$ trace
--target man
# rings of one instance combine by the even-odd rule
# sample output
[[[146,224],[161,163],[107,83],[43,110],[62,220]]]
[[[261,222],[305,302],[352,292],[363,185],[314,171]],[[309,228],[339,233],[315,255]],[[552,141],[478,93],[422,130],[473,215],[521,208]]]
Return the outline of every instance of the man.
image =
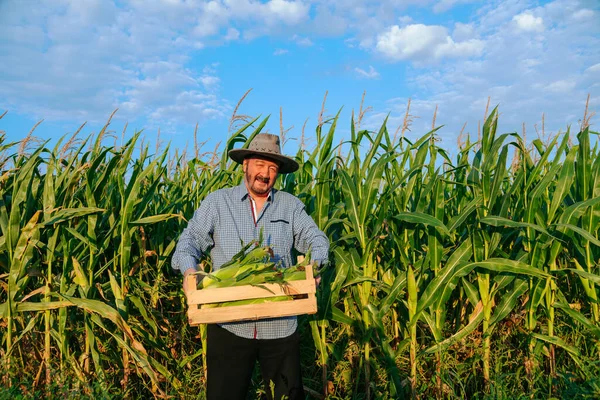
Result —
[[[230,158],[243,166],[244,178],[243,183],[236,187],[218,190],[208,195],[197,210],[179,239],[172,262],[173,269],[178,269],[186,276],[196,271],[196,267],[202,255],[210,252],[215,271],[240,251],[243,245],[258,240],[262,232],[263,244],[272,247],[275,261],[281,261],[284,268],[292,265],[292,248],[304,254],[310,249],[313,261],[319,264],[327,262],[329,241],[306,212],[303,203],[293,195],[273,189],[278,175],[295,172],[299,166],[295,160],[281,154],[279,137],[271,134],[257,134],[247,149],[234,149],[229,151]],[[274,382],[274,398],[278,400],[285,396],[291,399],[305,399],[300,368],[299,339],[296,316],[208,325],[207,337],[207,399],[245,400],[256,360],[258,359],[268,398],[272,400],[270,382]],[[188,293],[191,288],[187,287],[184,278],[184,292]]]

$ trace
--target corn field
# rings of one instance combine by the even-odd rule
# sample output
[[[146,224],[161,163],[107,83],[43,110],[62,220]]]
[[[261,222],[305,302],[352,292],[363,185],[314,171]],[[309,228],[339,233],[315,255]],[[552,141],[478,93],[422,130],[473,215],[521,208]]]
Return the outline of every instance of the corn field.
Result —
[[[339,114],[316,127],[314,149],[300,148],[295,156],[301,166],[296,173],[279,177],[277,187],[303,199],[308,213],[331,240],[330,264],[321,271],[318,315],[300,317],[304,381],[311,398],[328,399],[596,398],[600,397],[600,158],[597,135],[586,126],[577,134],[569,130],[547,141],[535,139],[530,147],[519,133],[497,133],[498,110],[491,111],[475,141],[467,140],[452,157],[439,144],[436,128],[414,141],[389,135],[385,120],[378,131],[361,130],[350,120],[350,140],[338,146],[335,135]],[[241,168],[226,157],[228,149],[246,145],[268,122],[257,118],[242,125],[224,144],[220,160],[189,159],[168,149],[152,151],[137,132],[123,145],[107,145],[107,126],[97,135],[78,140],[64,138],[50,148],[47,143],[9,143],[0,135],[0,327],[1,397],[94,398],[202,398],[205,378],[201,329],[188,326],[181,277],[169,265],[179,235],[207,193],[242,182]],[[258,399],[262,389],[257,372],[251,389]]]

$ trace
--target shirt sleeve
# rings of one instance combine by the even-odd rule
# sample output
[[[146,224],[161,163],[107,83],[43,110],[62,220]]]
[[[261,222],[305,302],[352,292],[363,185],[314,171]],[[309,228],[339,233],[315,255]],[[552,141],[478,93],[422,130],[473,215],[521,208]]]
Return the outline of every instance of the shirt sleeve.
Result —
[[[182,274],[191,269],[195,270],[201,258],[208,250],[214,246],[213,234],[217,216],[217,213],[210,195],[200,205],[179,238],[172,260],[172,268],[181,272]]]
[[[303,203],[299,202],[294,212],[294,222],[293,226],[294,242],[294,246],[300,253],[307,253],[310,249],[311,255],[311,259],[319,265],[328,264],[329,241],[325,234],[320,230],[312,218],[307,214]]]

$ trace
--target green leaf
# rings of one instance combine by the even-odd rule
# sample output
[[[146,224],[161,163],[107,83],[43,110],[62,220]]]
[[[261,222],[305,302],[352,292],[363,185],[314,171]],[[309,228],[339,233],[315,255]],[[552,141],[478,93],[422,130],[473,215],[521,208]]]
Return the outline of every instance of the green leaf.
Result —
[[[506,295],[502,297],[500,305],[495,308],[494,313],[490,319],[489,325],[491,326],[504,319],[509,313],[513,311],[519,302],[519,298],[528,290],[529,285],[527,280],[519,280],[514,284],[512,291],[509,291]]]
[[[600,246],[600,240],[599,240],[591,234],[585,230],[581,228],[571,224],[567,224],[559,223],[558,224],[554,224],[550,226],[556,226],[560,228],[563,228],[568,229],[580,235],[587,240],[597,246]]]
[[[437,299],[443,295],[443,289],[447,283],[453,279],[462,277],[468,274],[476,267],[491,271],[527,275],[542,278],[547,278],[551,276],[544,272],[531,267],[524,263],[518,261],[496,258],[492,258],[484,261],[468,263],[461,263],[452,268],[445,268],[429,283],[419,299],[419,306],[417,310],[417,314],[428,307]],[[412,321],[411,325],[417,322]]]
[[[49,220],[44,222],[43,225],[48,226],[61,223],[70,220],[74,218],[85,216],[90,214],[104,212],[105,210],[100,208],[94,207],[81,207],[79,208],[68,208],[62,209],[55,213]]]
[[[567,344],[564,340],[558,337],[545,335],[532,332],[531,334],[533,337],[543,341],[557,346],[567,351],[579,365],[581,360],[579,360],[580,354],[579,350],[575,347]]]
[[[401,221],[418,224],[422,224],[428,226],[433,226],[439,229],[439,231],[445,235],[449,235],[448,229],[443,223],[443,222],[434,217],[430,215],[418,212],[399,212],[394,218]]]
[[[519,222],[515,221],[505,218],[497,216],[489,216],[482,218],[480,222],[486,224],[497,227],[503,226],[519,228],[530,228],[540,232],[549,236],[553,236],[548,233],[546,229],[538,225],[530,223],[524,222]]]
[[[138,219],[129,223],[132,225],[144,225],[153,224],[166,221],[173,218],[177,218],[180,220],[184,220],[184,217],[180,214],[158,214],[160,215],[155,215]]]
[[[475,317],[471,319],[467,325],[451,336],[447,338],[441,342],[429,347],[424,351],[428,354],[430,354],[444,351],[451,346],[456,343],[460,341],[472,333],[482,323],[484,315],[483,310],[480,310]]]
[[[557,270],[551,271],[554,273],[560,273],[565,271],[569,271],[574,273],[578,275],[595,283],[595,284],[600,285],[600,276],[586,271],[577,269],[567,268],[568,269]]]
[[[348,316],[342,311],[338,308],[334,306],[332,307],[331,308],[331,316],[332,320],[344,325],[352,326],[355,324],[355,320]]]

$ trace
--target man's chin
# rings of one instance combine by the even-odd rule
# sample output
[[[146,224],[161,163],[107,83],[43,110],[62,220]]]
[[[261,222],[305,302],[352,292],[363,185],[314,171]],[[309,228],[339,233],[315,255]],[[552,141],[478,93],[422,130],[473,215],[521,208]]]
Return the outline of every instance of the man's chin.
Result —
[[[253,185],[252,189],[256,194],[263,195],[269,192],[270,188],[267,184],[266,187],[267,188],[261,188],[256,186],[258,185]]]

